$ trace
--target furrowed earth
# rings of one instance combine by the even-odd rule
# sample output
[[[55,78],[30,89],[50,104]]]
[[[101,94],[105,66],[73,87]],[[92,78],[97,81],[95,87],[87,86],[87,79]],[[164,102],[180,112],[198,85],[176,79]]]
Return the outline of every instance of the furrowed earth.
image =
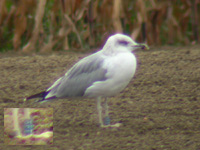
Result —
[[[8,53],[0,54],[0,150],[11,150],[13,149],[28,150],[32,149],[37,150],[41,149],[50,150],[120,150],[124,149],[147,150],[180,150],[184,149],[193,150],[200,150],[200,45],[195,46],[177,47],[162,47],[152,48],[147,51],[141,50],[135,52],[138,63],[136,74],[126,89],[122,92],[114,97],[109,98],[109,104],[111,123],[115,123],[119,122],[123,124],[120,128],[109,128],[103,129],[98,126],[98,118],[96,106],[96,100],[85,98],[71,98],[59,99],[44,103],[38,103],[33,100],[25,102],[22,100],[26,97],[44,90],[49,87],[52,83],[62,75],[79,60],[89,54],[66,52],[59,52],[48,54],[30,54]],[[4,144],[4,135],[6,135],[4,129],[4,108],[53,108],[54,113],[53,118],[53,144],[43,146],[27,145],[10,146]]]

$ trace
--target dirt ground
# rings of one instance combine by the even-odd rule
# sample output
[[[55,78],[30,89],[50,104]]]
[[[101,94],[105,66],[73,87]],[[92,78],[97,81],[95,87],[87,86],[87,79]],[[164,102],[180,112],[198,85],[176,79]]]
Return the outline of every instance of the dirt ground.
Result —
[[[179,47],[162,47],[152,48],[148,51],[139,51],[135,52],[138,62],[137,72],[128,87],[121,93],[109,99],[111,122],[120,122],[124,125],[117,129],[103,129],[98,126],[96,103],[94,99],[79,98],[60,99],[45,103],[37,103],[33,100],[24,103],[23,98],[43,90],[50,86],[56,79],[62,75],[76,62],[88,54],[69,53],[63,52],[47,54],[35,54],[27,55],[8,53],[4,54],[0,54],[0,150],[7,150],[17,149],[24,150],[37,150],[39,149],[52,150],[124,150],[128,149],[141,150],[200,150],[200,45],[195,46]],[[54,136],[52,145],[38,146],[6,146],[3,139],[4,135],[3,108],[10,108],[17,107],[43,108],[50,107],[54,109]]]

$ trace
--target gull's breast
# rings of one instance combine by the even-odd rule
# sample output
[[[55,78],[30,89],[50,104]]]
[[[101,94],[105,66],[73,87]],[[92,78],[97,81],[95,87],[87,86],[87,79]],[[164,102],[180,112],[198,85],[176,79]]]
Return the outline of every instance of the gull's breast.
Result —
[[[122,91],[128,84],[134,75],[135,73],[137,64],[135,56],[130,52],[125,52],[127,53],[120,53],[115,55],[111,57],[106,57],[105,59],[102,67],[106,69],[107,71],[106,76],[106,80],[102,81],[99,81],[95,82],[88,88],[87,89],[85,93],[85,96],[94,97],[103,96],[101,97],[113,96]]]

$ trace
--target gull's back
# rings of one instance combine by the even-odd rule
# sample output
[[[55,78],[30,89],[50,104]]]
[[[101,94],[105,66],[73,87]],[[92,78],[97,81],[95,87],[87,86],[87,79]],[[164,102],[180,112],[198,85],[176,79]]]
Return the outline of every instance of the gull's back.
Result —
[[[87,88],[91,86],[94,82],[106,80],[106,76],[105,75],[107,71],[107,70],[102,67],[104,59],[101,57],[100,52],[94,54],[84,58],[77,63],[62,77],[55,82],[47,91],[49,91],[45,98],[46,99],[53,97],[61,98],[64,97],[71,97],[84,96],[84,94]]]

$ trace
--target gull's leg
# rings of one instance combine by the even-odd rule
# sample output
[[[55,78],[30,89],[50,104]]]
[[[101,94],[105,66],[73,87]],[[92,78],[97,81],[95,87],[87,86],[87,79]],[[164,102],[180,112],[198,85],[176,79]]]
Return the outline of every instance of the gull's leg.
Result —
[[[108,111],[109,107],[107,102],[107,98],[105,98],[105,104],[104,102],[105,111],[104,124],[106,125],[110,125],[110,120],[109,113],[109,109]]]
[[[108,112],[109,107],[107,102],[107,98],[105,98],[105,116],[109,116],[109,110]]]
[[[102,119],[102,110],[101,101],[101,97],[98,97],[97,100],[97,107],[98,111],[99,121],[100,126],[104,126]]]
[[[109,111],[109,107],[107,102],[107,98],[105,98],[105,103],[104,104],[105,112],[104,123],[105,124],[101,125],[101,127],[106,128],[112,127],[111,128],[113,127],[114,128],[122,126],[121,125],[121,123],[117,123],[112,125],[110,124]]]

